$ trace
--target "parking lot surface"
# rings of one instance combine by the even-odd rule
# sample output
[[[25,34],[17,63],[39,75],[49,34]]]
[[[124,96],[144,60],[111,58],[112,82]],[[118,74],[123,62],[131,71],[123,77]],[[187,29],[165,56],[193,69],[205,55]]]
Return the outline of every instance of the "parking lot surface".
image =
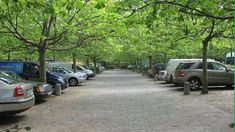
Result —
[[[80,86],[76,87],[69,87],[68,89],[64,90],[62,96],[53,96],[49,98],[44,102],[37,103],[37,104],[27,111],[12,117],[0,117],[0,131],[6,131],[12,129],[22,131],[30,130],[33,132],[233,132],[233,130],[230,126],[233,122],[234,115],[233,110],[234,105],[233,98],[234,96],[233,89],[228,89],[219,87],[211,88],[208,95],[201,95],[199,91],[191,92],[191,95],[187,96],[183,95],[182,87],[176,87],[170,84],[166,84],[163,82],[157,82],[152,79],[147,78],[139,74],[125,70],[114,70],[110,71],[106,71],[95,78],[84,83]]]

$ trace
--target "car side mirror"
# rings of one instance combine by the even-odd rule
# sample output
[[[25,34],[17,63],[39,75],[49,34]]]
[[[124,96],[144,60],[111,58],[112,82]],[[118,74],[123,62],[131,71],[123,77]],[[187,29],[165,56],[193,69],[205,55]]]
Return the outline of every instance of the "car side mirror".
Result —
[[[226,72],[229,72],[231,70],[228,68],[226,68]]]

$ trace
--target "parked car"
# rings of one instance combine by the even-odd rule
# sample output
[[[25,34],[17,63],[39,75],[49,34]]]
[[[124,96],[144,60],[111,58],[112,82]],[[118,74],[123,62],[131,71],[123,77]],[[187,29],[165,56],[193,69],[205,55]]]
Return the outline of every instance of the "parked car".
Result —
[[[20,82],[31,83],[33,87],[33,90],[36,102],[37,101],[39,101],[44,99],[52,94],[52,89],[51,85],[41,82],[29,81],[26,80],[21,77],[15,73],[14,72],[6,71],[0,71],[0,75],[9,77],[10,78],[17,80]]]
[[[192,90],[196,90],[199,89],[202,84],[203,71],[202,68],[202,61],[198,62],[189,63],[182,63],[179,65],[175,74],[174,82],[178,84],[182,84],[187,81],[190,83],[190,87]],[[208,85],[225,85],[228,87],[232,87],[230,86],[234,85],[234,70],[229,68],[222,64],[218,62],[214,61],[208,61]]]
[[[171,83],[173,83],[174,75],[176,67],[180,64],[179,63],[183,62],[187,62],[194,61],[192,62],[198,61],[202,61],[202,59],[170,59],[167,65],[166,69],[167,73],[166,82]],[[212,59],[207,59],[210,60]]]
[[[225,63],[227,65],[234,65],[234,52],[230,52],[226,54]]]
[[[166,70],[161,70],[158,72],[159,73],[155,75],[156,80],[161,81],[165,81],[166,80],[167,72]]]
[[[86,82],[84,81],[88,78],[88,74],[83,72],[78,71],[74,74],[77,74],[81,79],[80,83]],[[63,67],[62,68],[62,69],[70,73],[75,73],[73,71],[67,68]]]
[[[86,76],[84,75],[85,76],[78,75],[78,74],[64,68],[60,67],[50,67],[50,71],[55,74],[59,76],[61,76],[67,79],[70,86],[76,86],[80,83],[85,81],[86,80]]]
[[[73,71],[74,67],[72,63],[66,62],[55,62],[53,63],[48,63],[48,67],[64,67],[68,69]],[[94,72],[81,66],[82,65],[76,65],[76,70],[80,72],[87,73],[88,76],[87,79],[95,77],[96,75]]]
[[[164,63],[158,63],[154,65],[154,67],[156,71],[157,74],[160,73],[158,72],[166,69],[166,64]]]
[[[105,69],[105,67],[103,66],[98,67],[100,68],[100,71],[104,71]]]
[[[127,66],[127,69],[131,70],[136,67],[135,66],[135,65],[130,64],[130,65]]]
[[[39,69],[39,65],[33,62],[17,61],[0,61],[0,70],[3,71],[11,71],[16,73],[22,77],[23,78],[27,80],[34,81],[40,81]],[[54,88],[56,84],[61,84],[61,86],[62,90],[67,88],[68,86],[66,79],[63,78],[48,72],[49,71],[46,71],[47,81],[47,83],[53,86],[53,88]]]
[[[34,97],[32,84],[23,82],[19,82],[18,80],[15,80],[6,76],[0,75],[0,115],[13,115],[24,111],[28,109],[34,105],[35,101],[35,97]]]

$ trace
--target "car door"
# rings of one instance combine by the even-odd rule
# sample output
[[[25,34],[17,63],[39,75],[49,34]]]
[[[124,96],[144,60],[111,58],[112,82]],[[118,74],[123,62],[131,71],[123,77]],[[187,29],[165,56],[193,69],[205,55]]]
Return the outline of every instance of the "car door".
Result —
[[[39,66],[33,63],[25,63],[24,66],[24,74],[23,72],[24,76],[24,77],[26,80],[37,81],[39,82],[40,80],[39,70]]]
[[[221,64],[214,62],[212,63],[213,67],[213,71],[214,71],[213,77],[216,84],[231,84],[231,80],[233,79],[233,74],[231,72],[227,71],[227,68]]]
[[[215,85],[217,82],[216,77],[215,79],[216,74],[215,76],[216,73],[213,68],[212,62],[208,62],[207,65],[208,81],[208,84],[211,85]]]
[[[64,69],[58,68],[52,68],[53,73],[59,76],[66,78],[66,73],[62,70]]]

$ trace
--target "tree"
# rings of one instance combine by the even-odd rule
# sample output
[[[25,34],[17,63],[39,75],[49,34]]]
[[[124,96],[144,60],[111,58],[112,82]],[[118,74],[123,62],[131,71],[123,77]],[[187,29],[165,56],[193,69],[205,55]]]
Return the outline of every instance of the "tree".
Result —
[[[40,79],[42,82],[46,82],[46,76],[45,61],[46,49],[54,49],[58,47],[60,48],[62,47],[65,49],[73,47],[77,47],[78,43],[70,43],[76,40],[76,28],[74,21],[77,15],[88,1],[68,1],[60,0],[56,1],[50,0],[45,1],[43,0],[37,0],[27,1],[23,0],[19,1],[9,1],[5,0],[0,2],[0,22],[1,30],[0,32],[14,37],[21,41],[23,45],[31,48],[37,50],[39,56],[40,66]],[[67,42],[63,43],[60,42]]]
[[[232,21],[234,17],[233,12],[234,11],[233,6],[233,0],[223,1],[225,0],[219,1],[206,0],[204,1],[194,1],[190,0],[184,1],[155,0],[143,1],[134,0],[130,1],[131,0],[127,1],[118,3],[125,8],[120,8],[119,12],[126,12],[127,15],[124,17],[130,17],[135,14],[141,15],[140,14],[141,11],[144,14],[148,13],[149,15],[145,20],[147,25],[151,28],[157,22],[162,22],[163,18],[168,19],[167,23],[169,23],[169,19],[173,21],[174,25],[177,26],[181,25],[182,28],[185,35],[182,39],[187,39],[190,35],[192,38],[192,31],[197,37],[202,39],[203,51],[203,83],[202,94],[208,93],[207,84],[208,83],[207,78],[207,53],[209,43],[213,39],[218,37],[222,38],[229,38],[233,39],[233,31],[231,31],[233,25],[233,21]],[[172,32],[168,30],[168,35]],[[180,40],[180,35],[176,35]],[[178,25],[177,20],[179,20],[179,24]],[[196,29],[200,27],[200,30]]]

